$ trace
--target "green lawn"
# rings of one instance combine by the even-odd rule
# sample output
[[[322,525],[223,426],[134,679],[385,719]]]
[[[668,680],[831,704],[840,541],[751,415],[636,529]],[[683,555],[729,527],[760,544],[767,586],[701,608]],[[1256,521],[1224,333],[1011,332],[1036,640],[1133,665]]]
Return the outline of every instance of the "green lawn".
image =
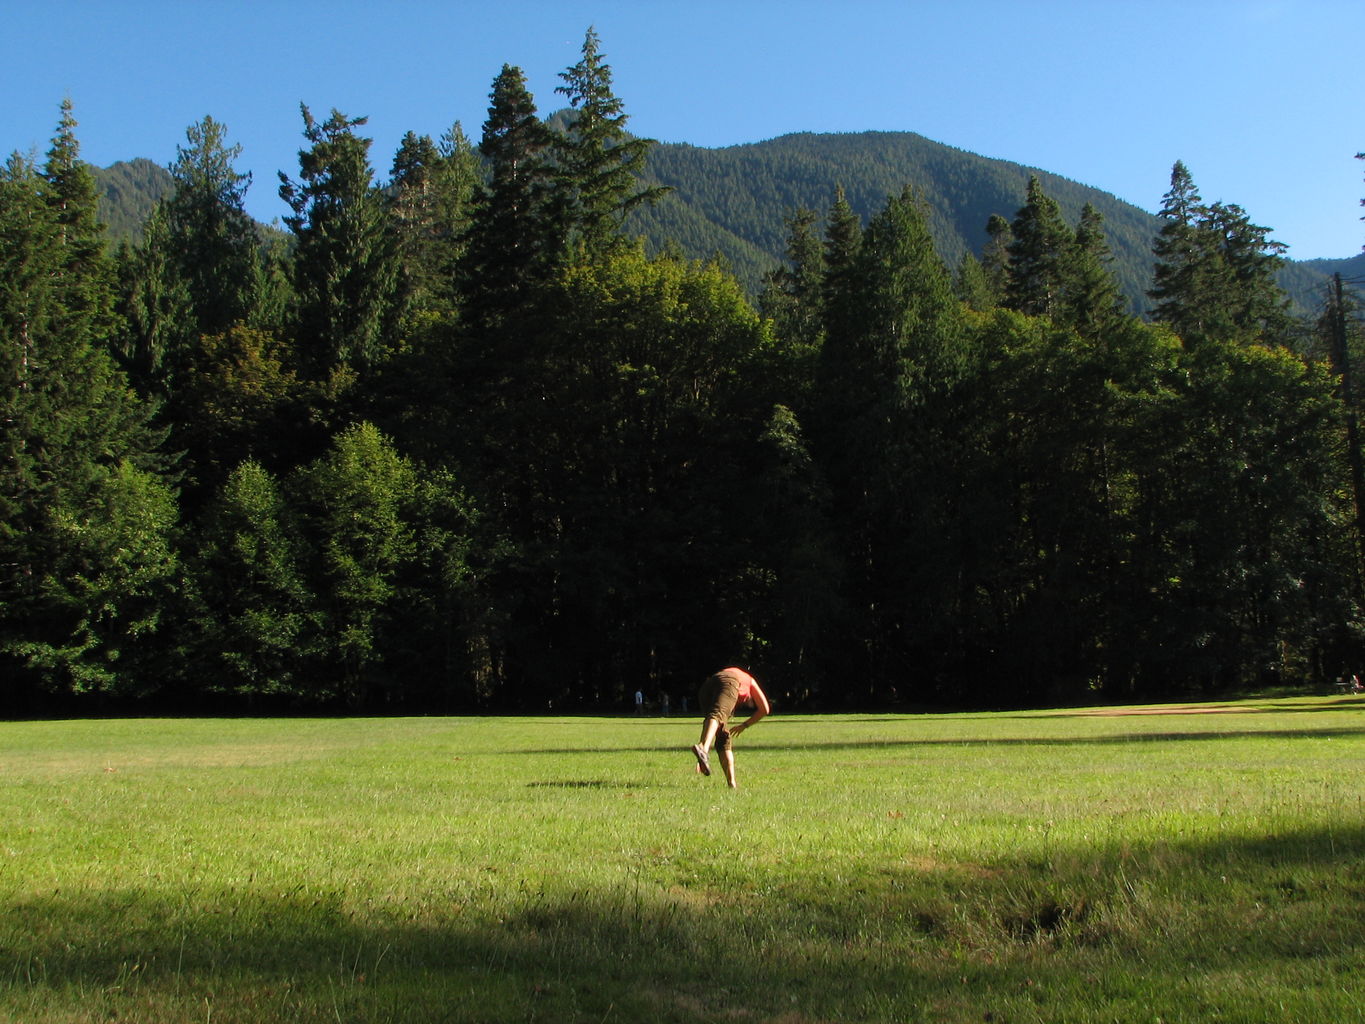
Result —
[[[0,725],[0,1020],[21,1022],[542,1022],[1153,1021],[1365,1021],[1365,698],[1316,698],[1210,706],[1212,713],[1039,713],[821,717],[777,714],[737,742],[741,790],[694,774],[692,718],[85,721]]]

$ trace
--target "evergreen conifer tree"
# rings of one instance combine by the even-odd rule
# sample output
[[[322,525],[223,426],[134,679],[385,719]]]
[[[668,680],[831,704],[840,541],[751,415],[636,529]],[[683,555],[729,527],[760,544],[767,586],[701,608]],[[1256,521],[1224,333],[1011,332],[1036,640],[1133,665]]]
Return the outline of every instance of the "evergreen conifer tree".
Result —
[[[838,535],[842,538],[850,629],[858,640],[851,645],[866,659],[853,675],[869,679],[882,677],[932,630],[933,587],[921,587],[928,554],[940,550],[946,504],[936,495],[946,452],[940,418],[943,401],[965,369],[961,315],[948,272],[937,256],[919,199],[907,189],[869,223],[856,255],[826,305],[827,331],[818,377],[820,420],[815,447],[830,485]]]
[[[824,344],[822,348],[822,362],[837,371],[844,362],[840,355],[854,344],[858,311],[858,259],[862,243],[862,222],[848,203],[843,187],[839,186],[826,217],[823,268],[821,287]],[[831,394],[839,394],[838,386],[829,389]]]
[[[115,352],[134,385],[145,395],[165,396],[168,357],[184,351],[192,320],[191,300],[184,279],[177,271],[171,253],[165,203],[158,203],[144,225],[141,241],[134,243],[125,242],[119,246],[116,263],[119,284],[117,309],[121,317],[121,328],[115,344]]]
[[[488,114],[478,149],[489,166],[489,181],[476,193],[462,264],[462,290],[467,328],[475,333],[494,326],[523,306],[528,295],[549,279],[562,254],[562,239],[550,208],[551,168],[549,162],[550,133],[538,116],[521,68],[505,65],[493,83]]]
[[[435,144],[429,137],[406,133],[394,158],[390,180],[391,209],[400,249],[404,305],[409,311],[442,321],[450,320],[458,304],[458,271],[470,222],[471,205],[482,176],[476,152],[457,121]]]
[[[995,307],[997,303],[985,271],[979,259],[970,252],[965,252],[959,264],[954,280],[955,293],[965,306],[976,311],[986,311]]]
[[[228,693],[249,699],[269,695],[312,696],[300,675],[306,663],[303,649],[316,629],[318,612],[304,576],[304,544],[299,523],[274,476],[251,458],[233,468],[205,515],[190,568],[195,585],[191,591],[190,649],[193,662],[204,666],[204,689],[211,693]]]
[[[350,119],[334,109],[326,121],[317,122],[306,105],[301,105],[305,139],[311,147],[300,152],[300,179],[297,183],[280,171],[280,196],[294,212],[284,220],[298,240],[293,264],[297,311],[297,349],[305,369],[320,380],[345,369],[362,373],[381,362],[391,341],[390,332],[399,314],[396,246],[382,191],[375,183],[368,155],[371,142],[354,131],[368,121],[365,117]]]
[[[818,349],[823,328],[823,285],[825,274],[825,259],[821,240],[814,229],[818,214],[809,210],[800,210],[788,219],[787,265],[770,272],[760,302],[760,312],[773,321],[776,335],[799,349],[812,352]]]
[[[994,306],[1006,302],[1009,281],[1010,247],[1013,240],[1010,222],[1000,214],[992,214],[985,227],[988,239],[981,256],[982,269]]]
[[[1116,327],[1125,315],[1125,302],[1110,268],[1112,257],[1104,232],[1102,216],[1092,204],[1087,203],[1083,209],[1066,265],[1061,320],[1089,340],[1097,340]]]
[[[80,159],[70,104],[64,102],[57,134],[42,173],[16,155],[0,174],[0,393],[0,659],[8,663],[0,674],[19,692],[100,690],[123,691],[138,687],[140,660],[167,604],[176,562],[168,540],[175,518],[174,495],[161,479],[160,433],[149,426],[151,411],[129,388],[109,352],[114,325],[110,270],[97,217],[93,176]]]
[[[1031,176],[1028,184],[1025,204],[1019,211],[1011,226],[1012,240],[1009,245],[1009,272],[1007,290],[1008,308],[1030,315],[1058,316],[1062,308],[1067,265],[1074,237],[1062,217],[1059,204],[1044,192],[1037,177]]]
[[[1150,296],[1154,301],[1153,319],[1166,324],[1188,344],[1238,339],[1285,343],[1289,331],[1288,302],[1275,279],[1285,246],[1268,238],[1269,229],[1253,224],[1243,210],[1234,204],[1204,204],[1184,163],[1176,161],[1159,216],[1164,223],[1152,247],[1156,262]]]
[[[186,130],[187,146],[178,146],[171,172],[175,187],[165,204],[168,242],[177,274],[185,284],[193,314],[193,333],[216,334],[253,317],[262,285],[258,238],[254,224],[244,208],[245,195],[251,184],[251,173],[239,174],[232,165],[241,153],[241,145],[226,145],[227,127],[207,116]]]
[[[114,270],[106,254],[105,227],[98,219],[98,188],[89,165],[80,159],[72,102],[68,99],[61,103],[61,116],[39,180],[40,194],[50,215],[60,252],[61,272],[54,281],[53,313],[66,321],[66,329],[108,339],[115,333],[114,294]]]
[[[619,239],[622,222],[632,209],[642,204],[655,202],[670,190],[662,186],[641,187],[640,178],[652,140],[630,136],[625,129],[628,118],[621,100],[613,93],[611,69],[600,52],[598,35],[590,26],[584,38],[580,61],[560,74],[564,84],[555,90],[567,99],[573,111],[567,130],[554,136],[557,169],[557,201],[563,205],[569,243],[595,253]]]
[[[437,178],[441,157],[430,136],[419,136],[409,130],[402,139],[391,168],[390,189],[391,214],[398,244],[401,290],[408,303],[419,308],[429,306],[432,296],[440,287],[440,259],[437,194]]]

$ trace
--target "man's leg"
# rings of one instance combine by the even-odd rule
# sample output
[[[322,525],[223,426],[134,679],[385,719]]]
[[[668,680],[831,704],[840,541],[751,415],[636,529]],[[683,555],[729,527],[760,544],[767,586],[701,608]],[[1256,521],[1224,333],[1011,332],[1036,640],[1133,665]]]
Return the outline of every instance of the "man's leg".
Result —
[[[737,686],[729,676],[718,673],[704,680],[699,693],[699,700],[705,716],[699,743],[692,748],[700,773],[710,776],[709,753],[723,726],[723,721],[728,719],[736,703]]]
[[[709,752],[713,745],[720,726],[720,722],[717,718],[709,717],[703,721],[700,741],[698,745],[704,750]]]
[[[729,787],[733,789],[737,788],[735,772],[735,759],[733,749],[727,746],[720,751],[721,764]]]
[[[708,717],[703,723],[700,741],[692,749],[697,762],[697,770],[704,775],[710,776],[709,752],[720,727],[719,719]]]

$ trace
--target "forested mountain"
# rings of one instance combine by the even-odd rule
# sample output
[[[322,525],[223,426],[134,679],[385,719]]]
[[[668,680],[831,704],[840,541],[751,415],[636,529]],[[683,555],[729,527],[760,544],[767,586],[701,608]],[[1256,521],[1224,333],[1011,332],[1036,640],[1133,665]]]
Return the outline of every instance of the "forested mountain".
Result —
[[[650,151],[644,178],[673,190],[666,201],[634,211],[627,229],[644,236],[654,250],[670,243],[692,258],[722,257],[750,294],[757,295],[762,278],[783,260],[787,219],[801,208],[824,214],[841,186],[853,211],[866,220],[908,184],[922,196],[938,252],[949,266],[956,266],[966,252],[979,255],[987,240],[985,225],[993,213],[1011,219],[1022,203],[1029,176],[1036,176],[1073,226],[1088,202],[1102,215],[1120,289],[1139,312],[1147,309],[1152,266],[1151,243],[1161,225],[1155,215],[1103,191],[1050,172],[957,149],[910,132],[867,132],[843,134],[795,133],[763,142],[711,149],[682,144],[657,143]],[[171,186],[168,172],[141,158],[95,172],[103,192],[101,208],[113,238],[136,235],[156,199]],[[1278,279],[1296,305],[1307,311],[1319,308],[1326,281],[1342,261],[1318,260],[1305,263],[1285,262]],[[1363,272],[1342,271],[1348,280]],[[1153,182],[1154,197],[1164,183]]]
[[[139,240],[146,222],[157,202],[173,188],[173,178],[167,169],[146,158],[138,158],[128,161],[119,161],[106,168],[93,168],[92,172],[100,192],[99,215],[106,225],[110,241]]]
[[[1002,160],[987,159],[907,132],[869,132],[854,134],[794,134],[759,143],[714,149],[660,143],[651,153],[649,175],[674,189],[674,200],[639,213],[639,223],[648,238],[677,238],[690,254],[723,253],[745,285],[753,286],[781,255],[785,244],[785,219],[801,207],[824,214],[840,185],[852,210],[866,221],[908,184],[922,197],[938,252],[949,266],[956,266],[966,251],[978,256],[986,242],[986,223],[994,213],[1011,219],[1022,204],[1029,177],[1035,174],[1074,226],[1087,201],[1103,215],[1121,289],[1136,300],[1149,285],[1152,239],[1159,227],[1155,217],[1111,195],[1059,176]]]
[[[1365,282],[1365,253],[1353,257],[1342,259],[1316,259],[1297,264],[1298,267],[1328,277],[1338,273],[1345,281],[1360,283]]]

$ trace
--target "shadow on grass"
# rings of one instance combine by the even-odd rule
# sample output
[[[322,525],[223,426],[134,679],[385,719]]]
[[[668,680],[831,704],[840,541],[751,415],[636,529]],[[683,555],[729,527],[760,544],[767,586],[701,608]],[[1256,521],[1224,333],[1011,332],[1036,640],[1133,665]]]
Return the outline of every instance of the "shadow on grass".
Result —
[[[1213,703],[1125,706],[1115,707],[1100,705],[1030,714],[1015,713],[1011,717],[1022,720],[1035,719],[1052,720],[1070,718],[1127,718],[1131,717],[1240,714],[1249,715],[1272,713],[1278,715],[1288,713],[1292,714],[1350,711],[1365,711],[1365,701],[1357,697],[1345,696],[1332,699],[1319,699],[1310,704],[1299,701],[1265,700],[1251,699]]]
[[[1101,1008],[1109,1019],[1213,1019],[1193,1005],[1202,977],[1251,976],[1259,979],[1240,1020],[1334,1019],[1304,1010],[1305,986],[1345,1013],[1358,993],[1348,969],[1365,951],[1365,892],[1359,884],[1365,827],[1120,850],[1070,850],[1048,864],[912,865],[850,873],[813,864],[801,873],[775,866],[757,871],[743,892],[674,883],[549,896],[543,891],[453,891],[412,906],[348,892],[168,892],[149,889],[74,895],[60,892],[0,906],[0,1015],[27,1006],[15,1019],[317,1021],[685,1021],[731,1019],[806,1022],[872,1020],[1088,1019]]]
[[[655,787],[656,783],[634,782],[592,779],[593,780],[558,780],[536,781],[527,783],[527,788],[601,789],[623,789],[627,790],[649,788]]]
[[[1360,726],[1259,730],[1246,729],[1228,730],[1200,729],[1169,730],[1085,736],[1048,737],[1044,736],[975,736],[922,738],[875,738],[860,740],[803,741],[799,745],[802,750],[872,750],[898,748],[1057,747],[1081,747],[1179,741],[1206,742],[1265,739],[1288,740],[1360,737],[1365,735],[1365,725]],[[550,747],[510,749],[492,752],[488,756],[540,756],[582,754],[656,753],[669,751],[688,754],[688,743],[672,742],[649,745],[586,747]],[[744,750],[779,749],[787,745],[770,732],[766,738],[744,739]]]

